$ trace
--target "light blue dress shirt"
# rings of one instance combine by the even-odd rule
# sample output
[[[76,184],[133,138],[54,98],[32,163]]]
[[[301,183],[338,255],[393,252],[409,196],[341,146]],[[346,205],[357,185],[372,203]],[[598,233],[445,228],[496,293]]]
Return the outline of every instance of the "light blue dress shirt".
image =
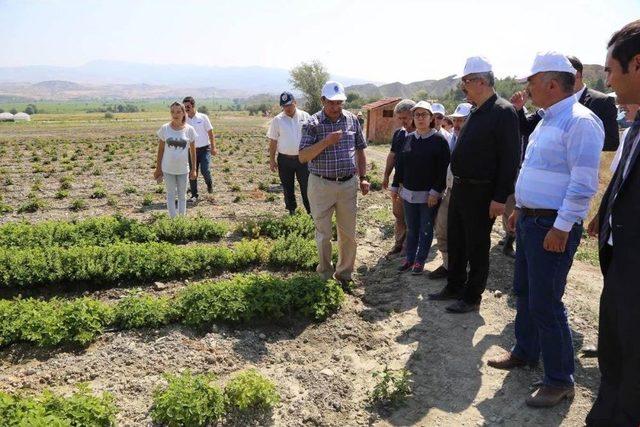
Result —
[[[577,98],[572,95],[546,109],[538,111],[542,119],[530,136],[525,156],[517,182],[515,195],[517,206],[535,209],[551,209],[559,211],[553,227],[563,231],[570,231],[573,225],[584,220],[588,212],[590,201],[598,190],[598,174],[601,151],[604,143],[604,128],[600,119],[589,109],[578,103]]]

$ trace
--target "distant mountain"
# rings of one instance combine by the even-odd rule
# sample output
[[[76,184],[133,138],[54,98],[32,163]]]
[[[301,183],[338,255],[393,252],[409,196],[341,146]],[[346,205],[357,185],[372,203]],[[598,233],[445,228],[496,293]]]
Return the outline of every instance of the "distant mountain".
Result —
[[[289,71],[284,69],[254,66],[246,67],[223,67],[188,65],[171,65],[145,64],[116,61],[107,61],[99,60],[75,67],[45,66],[0,67],[0,82],[25,83],[56,81],[74,82],[80,85],[128,85],[145,84],[153,86],[190,87],[212,87],[219,91],[228,91],[247,96],[260,93],[277,93],[290,88]],[[341,76],[331,76],[347,85],[365,83],[366,80]],[[223,96],[216,92],[215,96]]]
[[[439,97],[444,95],[451,89],[455,88],[457,81],[452,75],[439,80],[426,80],[405,84],[397,82],[377,86],[373,84],[355,85],[349,86],[345,88],[347,93],[358,93],[361,97],[368,98],[401,97],[404,98],[411,98],[417,92],[423,90],[427,92],[432,97]]]

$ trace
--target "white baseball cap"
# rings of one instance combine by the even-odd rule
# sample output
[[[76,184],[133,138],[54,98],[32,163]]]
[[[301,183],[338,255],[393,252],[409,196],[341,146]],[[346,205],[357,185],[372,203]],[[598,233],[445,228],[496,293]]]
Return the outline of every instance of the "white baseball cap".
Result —
[[[492,66],[486,57],[480,56],[475,56],[467,59],[465,65],[463,72],[455,77],[457,78],[461,78],[470,74],[481,73],[492,72]]]
[[[414,105],[411,109],[412,112],[417,109],[419,109],[419,108],[428,110],[432,115],[433,113],[432,105],[429,102],[425,101],[420,101]]]
[[[321,92],[321,96],[331,101],[345,101],[347,98],[345,92],[344,86],[340,83],[335,81],[328,81],[323,87]]]
[[[442,116],[446,116],[446,112],[445,108],[442,104],[438,103],[434,103],[430,106],[432,107],[432,111],[434,115],[438,113],[444,115]]]
[[[460,103],[456,108],[453,114],[449,116],[453,118],[463,117],[467,117],[470,113],[472,106],[470,103]]]
[[[560,53],[553,51],[548,51],[550,52],[538,53],[536,56],[531,67],[531,69],[522,76],[517,79],[521,83],[526,82],[529,77],[541,72],[567,72],[576,75],[576,71],[566,56]]]

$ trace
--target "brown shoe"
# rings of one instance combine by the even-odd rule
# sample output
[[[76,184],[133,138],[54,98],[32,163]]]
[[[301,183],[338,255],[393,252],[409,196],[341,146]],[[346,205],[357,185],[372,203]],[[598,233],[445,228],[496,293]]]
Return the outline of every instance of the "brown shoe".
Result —
[[[556,405],[565,399],[572,399],[575,394],[574,386],[562,387],[556,387],[548,385],[543,385],[526,399],[526,405],[533,407],[551,407]]]
[[[510,352],[508,352],[494,359],[491,359],[486,363],[490,366],[497,369],[508,370],[519,367],[523,367],[527,365],[526,361],[517,357]]]

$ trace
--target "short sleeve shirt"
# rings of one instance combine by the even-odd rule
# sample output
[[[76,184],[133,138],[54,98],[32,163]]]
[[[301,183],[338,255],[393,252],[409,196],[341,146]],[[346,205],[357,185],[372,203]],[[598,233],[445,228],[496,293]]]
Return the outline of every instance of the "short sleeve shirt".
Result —
[[[209,146],[210,144],[208,135],[208,131],[213,130],[209,117],[205,114],[196,112],[193,118],[190,118],[187,114],[187,123],[193,127],[197,135],[196,142],[195,144],[196,148],[205,147]]]
[[[189,148],[190,144],[194,144],[197,136],[193,127],[187,124],[184,125],[183,129],[176,130],[171,127],[170,123],[166,123],[158,130],[157,134],[158,138],[164,142],[164,152],[161,165],[163,173],[180,175],[189,173]]]
[[[321,111],[310,117],[308,122],[302,127],[302,137],[300,143],[301,150],[311,146],[325,139],[331,133],[342,129],[343,134],[338,143],[325,149],[315,158],[309,162],[308,167],[311,173],[325,177],[334,178],[347,177],[356,173],[355,150],[367,148],[361,128],[356,116],[349,111],[343,110],[337,121],[333,122]]]
[[[271,122],[267,133],[267,137],[277,141],[277,152],[288,155],[298,155],[300,142],[302,135],[302,126],[307,122],[310,117],[308,113],[297,108],[293,117],[289,117],[284,111],[275,116]]]
[[[400,152],[407,136],[406,128],[400,128],[395,131],[392,138],[390,151],[396,154]]]

